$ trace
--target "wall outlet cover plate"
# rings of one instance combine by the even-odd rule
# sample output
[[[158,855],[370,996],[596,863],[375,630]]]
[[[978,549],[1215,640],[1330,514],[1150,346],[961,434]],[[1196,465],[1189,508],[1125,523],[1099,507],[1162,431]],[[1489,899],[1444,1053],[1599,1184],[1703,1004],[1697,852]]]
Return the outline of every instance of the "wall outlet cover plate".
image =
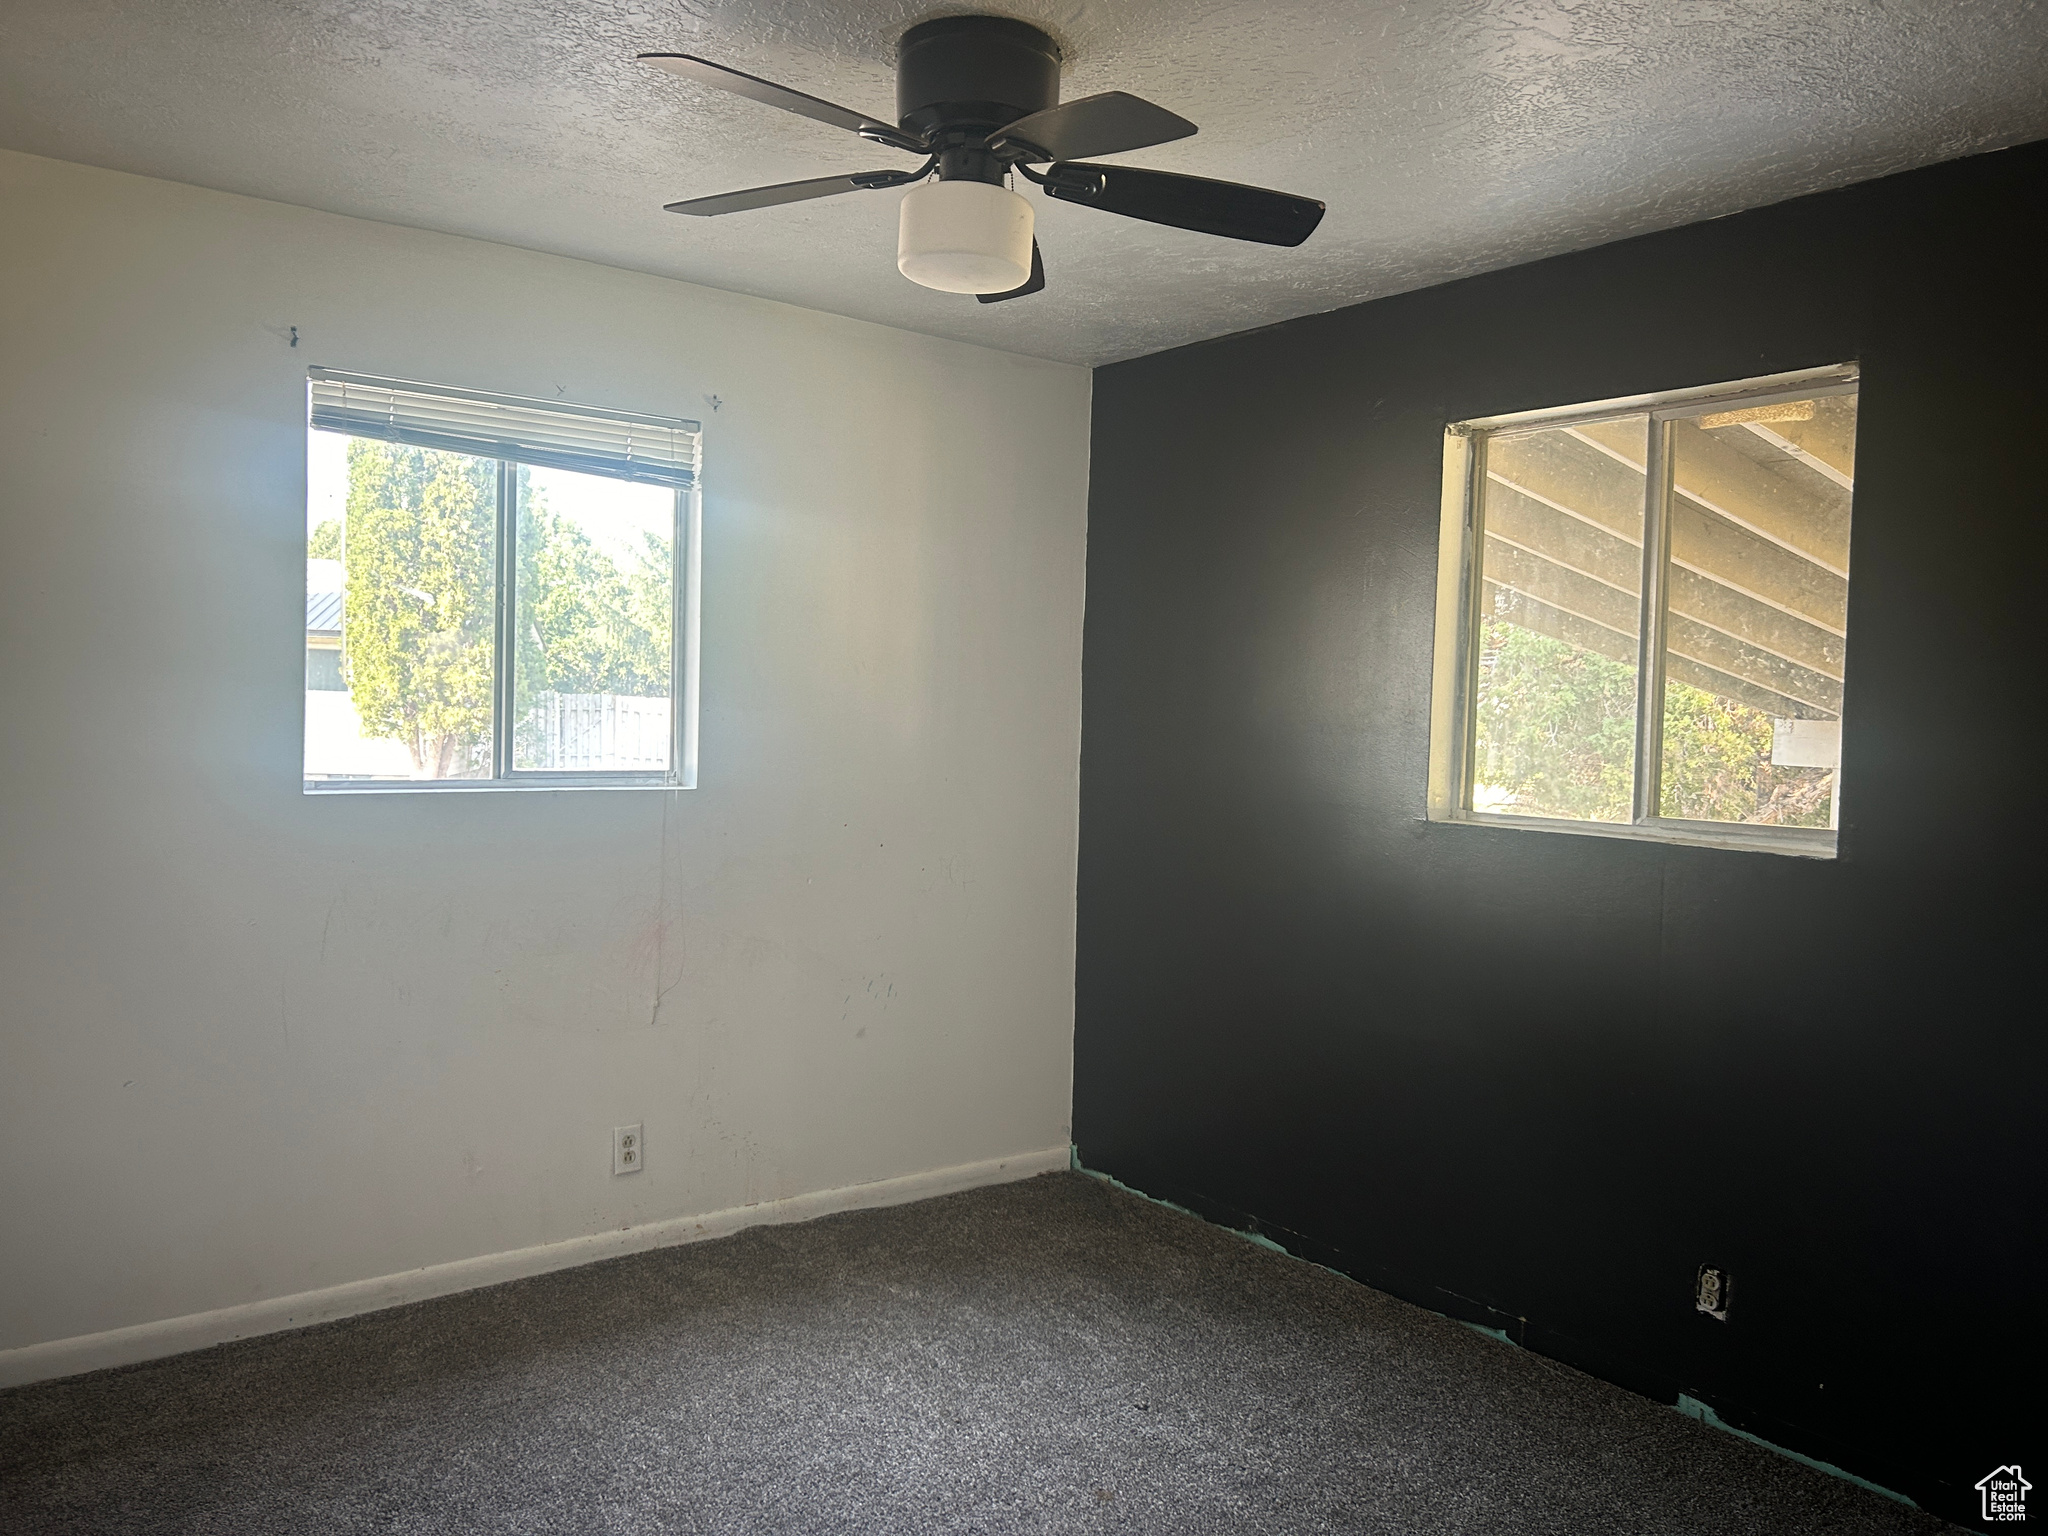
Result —
[[[613,1158],[612,1171],[614,1175],[638,1172],[644,1165],[644,1140],[642,1124],[634,1124],[614,1127],[613,1136]]]
[[[1702,1264],[1696,1278],[1695,1306],[1697,1310],[1721,1321],[1726,1322],[1732,1289],[1732,1281],[1727,1271],[1716,1266]]]

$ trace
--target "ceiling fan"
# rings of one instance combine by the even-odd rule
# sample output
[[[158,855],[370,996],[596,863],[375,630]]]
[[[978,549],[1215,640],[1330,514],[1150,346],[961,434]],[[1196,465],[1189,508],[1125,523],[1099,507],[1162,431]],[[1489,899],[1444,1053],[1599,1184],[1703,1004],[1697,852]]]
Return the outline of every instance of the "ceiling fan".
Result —
[[[639,62],[846,130],[873,143],[928,157],[916,169],[865,171],[743,190],[668,204],[670,212],[701,216],[721,215],[861,190],[912,187],[900,206],[898,267],[906,278],[942,291],[975,294],[983,304],[1021,297],[1044,288],[1043,264],[1033,232],[1032,206],[1006,185],[1013,172],[1037,184],[1051,197],[1137,219],[1239,240],[1297,247],[1313,232],[1325,212],[1322,202],[1250,186],[1118,165],[1084,163],[1091,157],[1140,149],[1193,135],[1196,125],[1135,95],[1112,91],[1059,104],[1060,51],[1047,33],[1014,19],[979,15],[941,17],[912,27],[899,39],[895,125],[689,54],[647,53]]]

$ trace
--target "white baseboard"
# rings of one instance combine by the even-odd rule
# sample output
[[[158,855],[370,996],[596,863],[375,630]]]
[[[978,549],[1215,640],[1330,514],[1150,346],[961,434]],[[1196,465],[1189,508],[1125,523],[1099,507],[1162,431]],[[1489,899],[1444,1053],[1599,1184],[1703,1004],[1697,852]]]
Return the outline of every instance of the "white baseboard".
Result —
[[[239,1339],[283,1331],[633,1253],[725,1236],[754,1225],[803,1221],[843,1211],[900,1204],[975,1187],[1017,1180],[1070,1166],[1070,1147],[1061,1146],[688,1217],[683,1217],[511,1251],[484,1255],[277,1298],[0,1351],[0,1389],[169,1356]]]

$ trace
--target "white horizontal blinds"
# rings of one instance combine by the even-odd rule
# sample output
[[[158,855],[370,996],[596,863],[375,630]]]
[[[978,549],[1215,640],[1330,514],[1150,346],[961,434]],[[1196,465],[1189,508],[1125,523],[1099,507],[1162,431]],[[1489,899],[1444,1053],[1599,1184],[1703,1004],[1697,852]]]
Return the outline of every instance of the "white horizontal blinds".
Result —
[[[317,368],[309,370],[312,426],[316,429],[472,455],[683,488],[696,484],[700,460],[701,425],[696,421],[382,379]]]

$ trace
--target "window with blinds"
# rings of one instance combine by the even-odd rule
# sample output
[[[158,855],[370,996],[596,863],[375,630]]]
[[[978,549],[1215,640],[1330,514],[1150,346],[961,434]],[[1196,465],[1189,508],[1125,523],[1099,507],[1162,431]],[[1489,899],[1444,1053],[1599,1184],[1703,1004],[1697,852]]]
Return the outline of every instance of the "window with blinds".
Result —
[[[310,419],[313,429],[446,452],[686,489],[696,485],[701,429],[695,421],[480,392],[460,391],[316,368],[309,371]]]
[[[1431,816],[1832,856],[1840,814],[1842,719],[1857,402],[1855,371],[1840,367],[1679,393],[1464,423],[1447,432],[1445,514],[1430,794]]]
[[[701,427],[692,420],[314,369],[309,372],[305,784],[308,791],[450,788],[692,786],[695,775],[695,650]]]

